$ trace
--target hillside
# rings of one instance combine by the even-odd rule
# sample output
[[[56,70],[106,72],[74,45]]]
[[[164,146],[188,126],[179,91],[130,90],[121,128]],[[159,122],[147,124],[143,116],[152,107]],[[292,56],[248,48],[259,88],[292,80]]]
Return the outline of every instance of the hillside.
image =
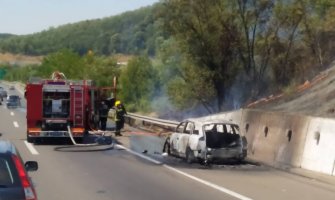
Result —
[[[14,36],[16,35],[4,33],[0,33],[0,41],[2,39],[6,39],[10,37]]]
[[[108,55],[116,53],[129,54],[137,54],[146,53],[150,55],[154,55],[156,51],[156,39],[163,34],[157,28],[159,21],[156,16],[155,12],[157,5],[154,5],[114,16],[101,19],[81,21],[77,23],[69,24],[49,29],[35,34],[9,37],[7,34],[0,35],[0,52],[8,52],[16,54],[35,55],[45,55],[49,53],[55,52],[65,48],[71,49],[80,54],[85,54],[88,50],[92,50],[97,54],[104,55]]]
[[[249,105],[248,107],[258,109],[270,111],[278,111],[283,112],[296,113],[306,115],[333,118],[335,117],[335,63],[333,63],[330,68],[322,72],[311,80],[307,80],[304,84],[297,86],[288,94],[283,93],[275,95],[270,96],[262,99]]]
[[[33,56],[19,55],[15,55],[7,53],[0,53],[0,64],[5,64],[22,66],[36,64],[40,64],[43,58],[42,56]]]
[[[199,115],[237,109],[246,104],[273,93],[274,95],[250,105],[258,108],[285,111],[295,111],[322,115],[326,115],[332,111],[331,107],[321,110],[315,107],[324,104],[315,97],[321,97],[328,101],[333,97],[317,95],[308,98],[303,96],[301,101],[280,107],[280,103],[295,99],[322,82],[325,78],[322,74],[313,80],[313,77],[328,66],[335,58],[335,8],[315,1],[262,1],[258,4],[252,4],[248,1],[219,1],[215,2],[197,0],[199,1],[167,1],[119,15],[102,19],[84,21],[53,28],[36,34],[21,36],[15,36],[0,40],[0,51],[26,55],[44,55],[50,58],[36,68],[14,70],[8,73],[12,79],[26,80],[28,75],[37,74],[47,76],[56,68],[75,78],[88,77],[101,80],[101,85],[108,81],[101,74],[112,77],[113,73],[121,78],[120,85],[125,88],[119,97],[128,104],[128,108],[148,111],[158,109],[165,113],[174,112],[191,112]],[[127,70],[118,70],[114,55],[131,55]],[[126,61],[120,60],[119,64],[126,65]],[[307,82],[295,89],[295,84],[300,84]],[[277,91],[286,91],[282,94],[276,95]],[[304,100],[310,98],[308,105]],[[110,71],[115,65],[115,72]],[[321,5],[323,12],[319,11]]]

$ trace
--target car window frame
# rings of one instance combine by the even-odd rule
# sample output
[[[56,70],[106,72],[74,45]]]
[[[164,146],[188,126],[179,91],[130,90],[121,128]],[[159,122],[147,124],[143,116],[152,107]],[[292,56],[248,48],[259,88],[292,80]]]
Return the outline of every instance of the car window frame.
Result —
[[[7,188],[13,188],[22,187],[21,179],[20,178],[16,167],[14,162],[12,158],[12,154],[11,154],[5,153],[7,154],[0,153],[0,158],[4,158],[9,164],[9,169],[11,170],[12,180],[13,178],[13,183],[10,185],[6,185]],[[22,159],[19,160],[22,162]],[[13,155],[18,156],[14,154],[13,154]]]
[[[181,124],[180,122],[176,128],[176,131],[175,132],[179,134],[180,134],[184,133],[186,125],[186,122],[181,122]],[[181,131],[179,131],[179,130],[182,125],[183,127]]]

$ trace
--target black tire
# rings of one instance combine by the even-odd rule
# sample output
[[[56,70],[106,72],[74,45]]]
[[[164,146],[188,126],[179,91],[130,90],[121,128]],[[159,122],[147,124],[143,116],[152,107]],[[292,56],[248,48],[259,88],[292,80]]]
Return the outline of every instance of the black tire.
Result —
[[[34,138],[27,136],[27,142],[30,143],[35,143],[36,142],[35,138]]]
[[[186,149],[186,162],[190,164],[194,162],[195,158],[194,153],[189,147]]]
[[[169,140],[169,138],[167,138],[164,144],[163,151],[164,152],[165,152],[169,155],[171,155],[170,145]]]
[[[243,157],[244,158],[240,158],[236,159],[237,164],[244,164],[245,162],[245,158]]]

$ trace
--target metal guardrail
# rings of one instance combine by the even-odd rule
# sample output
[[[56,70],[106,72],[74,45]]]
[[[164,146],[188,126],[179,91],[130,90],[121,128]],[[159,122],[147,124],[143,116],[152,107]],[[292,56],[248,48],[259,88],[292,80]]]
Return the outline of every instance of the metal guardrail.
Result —
[[[180,122],[167,120],[150,117],[140,115],[131,113],[128,113],[126,116],[127,119],[128,117],[130,122],[130,119],[141,121],[144,123],[153,125],[164,128],[173,129],[173,131]]]

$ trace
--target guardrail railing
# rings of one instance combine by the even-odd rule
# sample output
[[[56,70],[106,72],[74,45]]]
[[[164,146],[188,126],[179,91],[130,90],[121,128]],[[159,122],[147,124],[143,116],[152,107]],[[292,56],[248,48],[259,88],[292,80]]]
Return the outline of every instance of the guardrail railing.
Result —
[[[126,122],[130,124],[131,126],[134,122],[135,121],[141,121],[143,125],[153,125],[162,128],[171,130],[175,130],[176,127],[179,123],[180,122],[161,119],[145,116],[140,115],[131,113],[128,113],[126,116]]]

